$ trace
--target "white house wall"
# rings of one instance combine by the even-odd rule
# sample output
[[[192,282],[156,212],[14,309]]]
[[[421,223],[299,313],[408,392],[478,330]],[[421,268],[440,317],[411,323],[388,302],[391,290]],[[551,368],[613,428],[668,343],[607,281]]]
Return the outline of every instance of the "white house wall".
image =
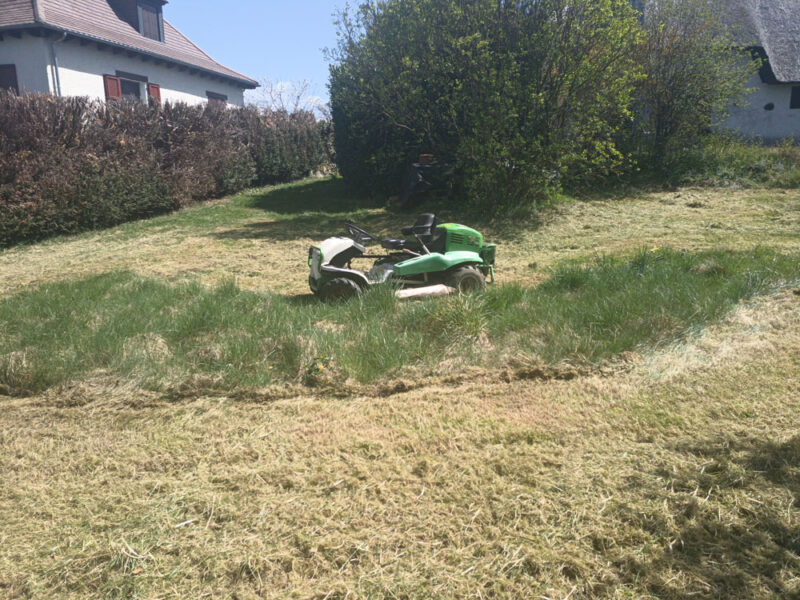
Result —
[[[724,122],[724,126],[750,138],[760,137],[767,141],[775,141],[791,137],[800,140],[800,109],[790,109],[790,98],[792,85],[788,84],[769,85],[762,82],[760,78],[756,73],[747,85],[753,92],[745,96],[742,105],[729,107],[729,115]],[[765,107],[773,104],[773,109],[768,111]]]
[[[83,46],[75,39],[62,44],[57,44],[57,49],[62,96],[87,96],[101,99],[105,98],[103,75],[115,75],[118,70],[146,77],[149,83],[158,84],[161,88],[161,98],[163,102],[184,102],[188,104],[198,104],[207,102],[207,91],[227,96],[229,104],[239,106],[244,104],[243,89],[235,85],[222,82],[217,79],[192,75],[187,71],[182,71],[177,67],[169,68],[164,65],[155,65],[152,60],[146,62],[135,56],[130,58],[126,53],[114,54],[113,50],[107,49],[102,51],[92,44]]]
[[[18,39],[7,33],[3,33],[3,39],[0,43],[0,64],[15,64],[19,90],[22,93],[46,93],[51,91],[49,84],[50,46],[48,41],[42,38],[26,35]]]

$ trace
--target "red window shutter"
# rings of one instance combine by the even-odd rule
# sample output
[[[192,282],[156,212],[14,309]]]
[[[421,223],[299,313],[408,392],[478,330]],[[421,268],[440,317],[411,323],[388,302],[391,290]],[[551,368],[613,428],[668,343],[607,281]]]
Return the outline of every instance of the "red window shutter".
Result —
[[[116,99],[122,99],[122,91],[120,78],[109,75],[104,75],[104,85],[107,100]]]
[[[160,104],[161,102],[160,86],[156,84],[148,84],[148,96],[152,101],[152,102],[156,104]]]

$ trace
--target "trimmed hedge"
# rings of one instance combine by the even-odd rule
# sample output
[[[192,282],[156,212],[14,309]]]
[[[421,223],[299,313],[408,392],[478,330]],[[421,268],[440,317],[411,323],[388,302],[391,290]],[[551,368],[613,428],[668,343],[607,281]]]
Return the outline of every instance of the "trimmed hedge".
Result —
[[[135,102],[107,103],[81,98],[58,98],[47,95],[18,96],[0,91],[0,247],[42,239],[50,236],[110,226],[175,210],[191,203],[236,192],[250,186],[288,181],[303,177],[329,164],[329,131],[308,112],[263,111],[252,107],[234,109],[178,104],[152,107]]]

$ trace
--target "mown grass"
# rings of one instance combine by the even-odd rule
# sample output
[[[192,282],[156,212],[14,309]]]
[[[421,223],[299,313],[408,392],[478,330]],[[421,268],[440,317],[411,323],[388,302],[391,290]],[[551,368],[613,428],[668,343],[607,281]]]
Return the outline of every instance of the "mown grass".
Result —
[[[127,270],[166,281],[194,280],[212,287],[232,278],[244,289],[293,295],[308,293],[306,257],[309,245],[343,232],[343,223],[350,218],[380,236],[396,237],[402,227],[414,221],[416,215],[376,207],[368,200],[353,195],[340,179],[330,178],[251,190],[229,199],[189,208],[174,214],[91,233],[55,238],[40,244],[0,251],[0,297],[45,283],[86,277],[95,274]],[[694,188],[582,202],[566,201],[540,214],[536,220],[482,224],[468,219],[466,223],[481,230],[489,241],[499,243],[496,278],[502,283],[538,284],[548,276],[550,266],[589,255],[632,253],[641,247],[670,246],[695,251],[701,249],[746,249],[761,245],[789,252],[800,252],[800,192],[793,190],[736,190],[729,188]],[[461,221],[463,214],[439,212],[436,206],[420,206],[418,211],[436,210],[441,219]],[[369,268],[365,260],[357,267]]]
[[[495,286],[484,293],[406,304],[397,301],[389,288],[376,288],[358,299],[338,305],[324,305],[309,297],[294,298],[243,291],[231,282],[210,289],[196,283],[171,284],[121,271],[63,283],[47,284],[0,301],[0,385],[6,393],[29,394],[100,373],[164,392],[191,383],[215,390],[252,389],[290,381],[333,389],[348,380],[368,383],[410,372],[436,374],[457,372],[462,366],[501,366],[509,361],[599,363],[622,353],[671,342],[716,319],[740,301],[800,278],[799,256],[762,249],[738,252],[711,251],[692,253],[653,248],[625,257],[604,257],[559,265],[544,284],[528,288],[518,285]]]
[[[564,202],[536,223],[480,227],[499,246],[497,287],[484,294],[403,305],[381,290],[342,306],[323,306],[304,296],[307,245],[338,231],[351,214],[368,229],[393,234],[412,217],[354,201],[338,179],[261,189],[157,219],[0,252],[0,393],[41,395],[0,399],[0,598],[342,598],[611,598],[796,598],[800,592],[800,302],[793,292],[768,293],[797,280],[799,194],[788,190],[687,189],[590,202]],[[603,363],[630,349],[641,352],[622,369],[581,369],[585,375],[569,378],[577,370],[528,368],[529,362]],[[403,377],[387,385],[354,385],[360,372],[364,382]],[[466,371],[466,377],[414,377]],[[344,392],[334,396],[296,383]],[[469,365],[503,366],[510,369],[469,369]]]
[[[0,418],[0,596],[4,598],[257,599],[375,599],[554,598],[570,600],[728,598],[763,600],[797,598],[800,593],[800,452],[797,417],[800,406],[800,301],[790,292],[749,301],[703,335],[650,358],[667,361],[669,373],[654,374],[650,359],[614,374],[585,376],[566,381],[504,380],[500,373],[455,382],[445,381],[389,396],[363,394],[342,398],[300,393],[289,398],[193,396],[177,400],[109,381],[87,381],[32,398],[3,400]]]

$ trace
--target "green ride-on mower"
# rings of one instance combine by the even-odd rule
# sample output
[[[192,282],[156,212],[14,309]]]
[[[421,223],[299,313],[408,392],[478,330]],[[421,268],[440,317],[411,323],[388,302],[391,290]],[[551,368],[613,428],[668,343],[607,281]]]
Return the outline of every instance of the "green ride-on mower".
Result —
[[[484,243],[482,234],[471,228],[453,223],[439,224],[434,214],[421,214],[413,225],[402,229],[403,235],[412,239],[380,239],[350,222],[345,223],[347,237],[332,237],[310,248],[308,262],[310,269],[309,283],[312,291],[324,301],[343,300],[354,296],[373,285],[387,283],[403,288],[415,288],[424,296],[426,290],[433,290],[432,295],[438,295],[432,286],[451,291],[463,292],[484,289],[487,277],[493,282],[496,245]],[[364,272],[352,268],[353,259],[375,259],[371,270]],[[366,245],[378,242],[387,252],[379,255],[367,254]]]

